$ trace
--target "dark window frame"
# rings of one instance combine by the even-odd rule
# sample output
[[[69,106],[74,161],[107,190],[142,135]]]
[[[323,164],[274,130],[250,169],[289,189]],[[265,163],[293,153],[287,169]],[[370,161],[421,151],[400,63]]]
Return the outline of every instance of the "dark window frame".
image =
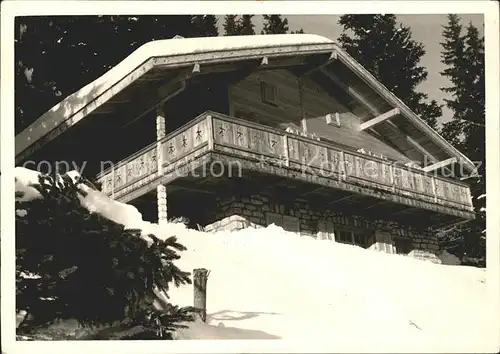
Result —
[[[405,255],[409,254],[414,248],[413,241],[410,237],[397,236],[393,236],[392,238],[394,246],[394,249],[396,254]]]
[[[260,83],[261,89],[261,96],[262,102],[276,107],[278,106],[278,91],[277,86],[265,81],[261,81]],[[269,91],[272,92],[272,98],[268,98]]]
[[[335,226],[335,241],[341,243],[349,244],[361,247],[366,249],[372,245],[375,241],[375,234],[374,230],[356,228],[352,228],[344,226]],[[361,242],[357,242],[361,238]]]

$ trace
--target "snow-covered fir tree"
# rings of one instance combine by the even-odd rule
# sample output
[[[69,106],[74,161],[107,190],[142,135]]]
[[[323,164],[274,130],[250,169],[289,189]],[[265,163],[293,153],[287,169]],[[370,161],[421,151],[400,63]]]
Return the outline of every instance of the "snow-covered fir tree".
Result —
[[[464,264],[485,266],[486,242],[486,182],[485,107],[484,36],[480,36],[478,28],[470,24],[464,30],[459,16],[452,14],[448,16],[448,23],[444,26],[441,58],[446,67],[441,74],[450,81],[450,86],[441,89],[452,97],[445,100],[447,107],[454,113],[451,121],[444,123],[442,130],[443,136],[475,163],[477,167],[477,177],[473,176],[467,179],[471,187],[471,195],[476,215],[476,219],[454,228],[443,234],[443,245],[451,253],[460,258]]]
[[[180,308],[168,303],[161,303],[160,309],[155,305],[159,293],[167,294],[170,286],[190,283],[189,273],[180,270],[173,262],[185,248],[173,236],[162,241],[153,235],[141,236],[141,230],[129,229],[94,212],[90,212],[81,202],[88,192],[81,186],[82,181],[75,182],[68,175],[58,178],[40,174],[39,182],[25,191],[19,190],[16,194],[16,310],[27,312],[16,332],[20,335],[36,335],[38,330],[46,328],[58,320],[74,319],[84,326],[95,328],[106,326],[119,326],[122,330],[138,329],[130,339],[170,339],[170,333],[183,321],[192,321],[191,308]]]

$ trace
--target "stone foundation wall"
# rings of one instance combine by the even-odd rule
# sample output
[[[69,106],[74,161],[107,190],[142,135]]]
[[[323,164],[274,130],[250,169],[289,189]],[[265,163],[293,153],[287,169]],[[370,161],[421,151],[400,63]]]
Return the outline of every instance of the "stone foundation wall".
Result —
[[[230,215],[232,216],[225,217],[221,219],[204,227],[204,231],[208,232],[227,231],[235,231],[243,229],[250,227],[257,228],[261,228],[265,226],[253,223],[246,218],[242,216],[238,215]]]
[[[354,215],[346,215],[326,209],[316,210],[304,201],[297,200],[286,202],[274,200],[273,196],[261,195],[254,195],[246,197],[234,197],[218,200],[216,209],[212,213],[212,223],[206,225],[205,230],[209,232],[240,230],[249,227],[259,228],[274,223],[288,231],[297,232],[302,235],[317,238],[326,238],[335,241],[339,229],[359,231],[370,235],[367,248],[390,253],[402,253],[420,259],[427,260],[437,263],[441,262],[437,255],[439,251],[438,240],[436,234],[427,230],[418,230],[403,226],[389,220],[367,220]],[[401,250],[399,241],[406,243],[406,248]]]

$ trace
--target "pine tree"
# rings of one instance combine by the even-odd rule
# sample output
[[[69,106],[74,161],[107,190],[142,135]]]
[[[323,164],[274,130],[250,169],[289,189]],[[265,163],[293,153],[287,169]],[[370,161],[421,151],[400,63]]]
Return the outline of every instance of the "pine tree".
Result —
[[[16,311],[26,310],[27,314],[18,329],[18,334],[36,334],[37,330],[45,328],[56,320],[75,319],[81,324],[92,328],[119,324],[121,329],[140,328],[140,333],[131,338],[170,338],[169,333],[177,327],[179,322],[193,320],[189,308],[180,308],[166,303],[162,311],[153,307],[153,300],[157,298],[155,290],[167,292],[171,282],[177,286],[190,282],[189,273],[182,271],[174,265],[173,261],[179,258],[177,251],[186,250],[173,236],[163,241],[150,234],[151,245],[140,234],[140,230],[131,230],[86,209],[79,200],[86,194],[67,176],[58,182],[50,176],[42,175],[34,187],[42,197],[29,201],[21,201],[22,193],[16,193]]]
[[[465,37],[462,35],[463,27],[460,23],[460,18],[456,15],[452,14],[448,16],[448,24],[443,29],[443,37],[445,41],[441,43],[442,48],[441,57],[441,61],[448,67],[440,73],[451,81],[452,87],[441,88],[441,90],[451,95],[453,99],[445,99],[446,106],[453,111],[453,120],[443,125],[441,133],[445,139],[446,139],[456,147],[462,150],[461,141],[463,131],[465,123],[461,116],[464,110],[463,105],[463,98],[459,91],[463,81],[468,80],[463,70],[465,57]]]
[[[199,37],[203,37],[218,36],[217,19],[214,15],[193,15],[192,18],[193,31],[195,32],[195,36]]]
[[[230,36],[237,35],[238,33],[237,19],[237,15],[226,15],[223,27],[225,32],[224,35],[226,36]]]
[[[464,131],[466,142],[466,153],[473,159],[479,159],[483,160],[485,157],[485,74],[485,60],[484,37],[480,37],[478,29],[470,23],[466,34],[466,43],[467,47],[465,53],[466,63],[468,64],[467,77],[473,79],[470,83],[470,87],[466,87],[469,100],[464,118],[467,123],[464,127]]]
[[[288,19],[284,18],[282,19],[280,15],[263,15],[264,20],[263,23],[263,28],[260,34],[285,34],[289,31],[288,23]]]
[[[457,15],[449,15],[447,24],[443,29],[443,37],[441,59],[447,67],[441,74],[450,80],[451,86],[441,89],[452,97],[446,100],[447,107],[453,111],[453,119],[443,125],[442,134],[456,147],[473,161],[479,163],[477,179],[470,179],[471,185],[471,194],[476,214],[476,219],[458,227],[453,228],[442,234],[443,246],[451,253],[460,258],[463,264],[485,266],[485,216],[486,189],[485,128],[484,37],[480,37],[478,29],[470,23],[464,34],[460,19]]]
[[[423,44],[411,39],[411,29],[401,24],[398,26],[395,15],[342,15],[338,21],[343,27],[343,31],[338,40],[344,49],[382,83],[432,127],[436,126],[437,118],[441,116],[441,108],[435,100],[426,103],[428,96],[421,92],[416,91],[417,86],[426,80],[428,73],[426,69],[418,64],[425,53]]]
[[[237,31],[239,35],[253,35],[255,34],[254,27],[255,27],[251,19],[255,16],[253,15],[242,15],[238,22],[237,28],[238,30]]]

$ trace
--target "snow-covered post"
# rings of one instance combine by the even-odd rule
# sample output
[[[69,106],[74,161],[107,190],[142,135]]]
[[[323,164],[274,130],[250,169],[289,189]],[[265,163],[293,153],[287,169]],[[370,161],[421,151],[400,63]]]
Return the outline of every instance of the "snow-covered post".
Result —
[[[197,312],[197,316],[203,321],[201,322],[206,322],[206,304],[207,282],[210,271],[203,268],[193,269],[193,275],[194,301],[193,305]]]
[[[166,127],[164,113],[161,105],[157,107],[156,113],[157,115],[156,121],[157,143],[157,170],[158,176],[163,176],[163,152],[161,140],[163,138],[166,136]],[[166,222],[168,213],[167,206],[167,198],[166,187],[163,185],[159,185],[157,188],[157,195],[158,217],[158,223]]]

